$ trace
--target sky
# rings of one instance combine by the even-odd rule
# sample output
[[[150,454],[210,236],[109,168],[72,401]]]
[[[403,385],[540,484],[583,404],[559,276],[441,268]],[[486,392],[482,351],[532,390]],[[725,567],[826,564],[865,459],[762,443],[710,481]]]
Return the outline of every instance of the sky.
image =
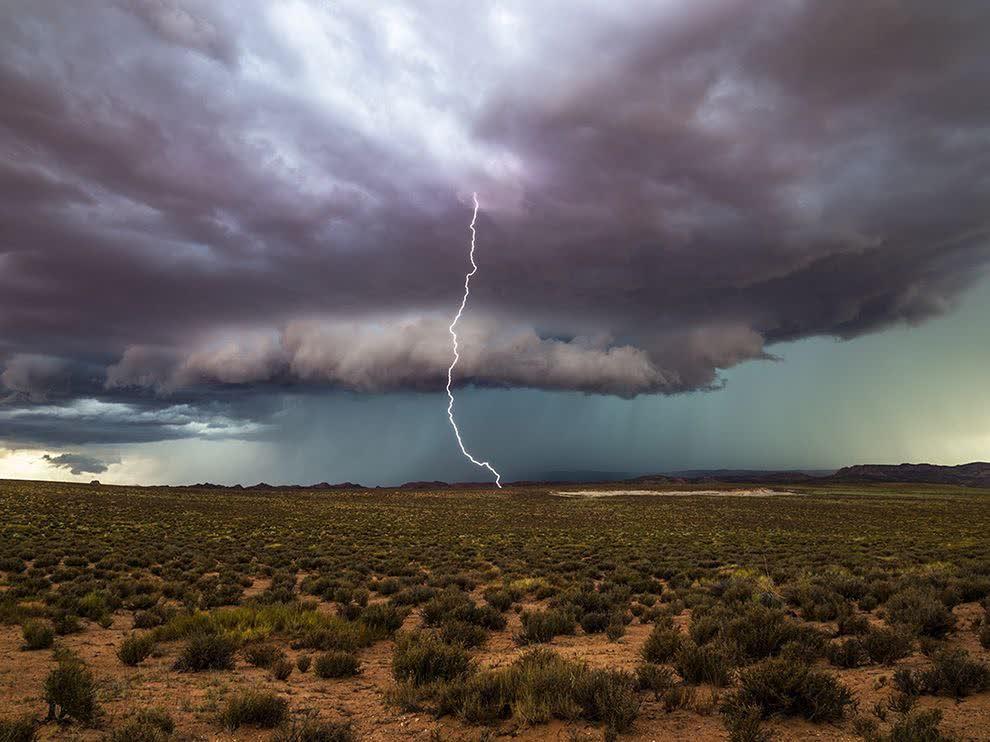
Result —
[[[467,447],[511,480],[578,471],[637,473],[698,468],[833,468],[852,463],[918,461],[952,464],[990,458],[990,414],[985,370],[990,359],[990,208],[989,5],[975,1],[781,2],[437,2],[116,0],[81,4],[0,0],[0,240],[0,476],[146,483],[485,480],[489,476],[462,458],[446,416],[445,376],[452,357],[448,327],[464,288],[473,192],[478,194],[477,272],[459,331],[462,356],[453,376],[457,418]]]

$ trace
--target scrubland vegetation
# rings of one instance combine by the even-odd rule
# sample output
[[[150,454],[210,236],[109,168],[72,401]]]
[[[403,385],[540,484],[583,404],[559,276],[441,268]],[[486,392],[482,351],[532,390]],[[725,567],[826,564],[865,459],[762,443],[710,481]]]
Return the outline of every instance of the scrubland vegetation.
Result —
[[[599,738],[803,739],[930,740],[978,738],[990,725],[990,494],[957,488],[821,489],[775,498],[645,497],[564,500],[537,489],[427,493],[147,489],[1,482],[0,504],[0,741],[55,739],[159,740],[204,739],[342,740],[399,738],[474,739],[502,732],[524,737]]]

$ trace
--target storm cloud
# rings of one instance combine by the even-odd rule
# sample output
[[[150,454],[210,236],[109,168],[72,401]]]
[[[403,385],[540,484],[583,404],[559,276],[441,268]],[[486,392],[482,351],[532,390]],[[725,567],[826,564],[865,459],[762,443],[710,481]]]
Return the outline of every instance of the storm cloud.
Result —
[[[365,393],[442,390],[450,354],[447,326],[463,285],[472,190],[479,194],[478,263],[456,384],[634,395],[718,388],[721,370],[749,360],[774,358],[769,345],[814,336],[852,338],[903,323],[915,324],[947,312],[990,264],[990,99],[983,93],[990,74],[990,6],[979,0],[937,4],[916,0],[761,3],[727,0],[694,3],[400,2],[374,8],[363,2],[210,3],[174,0],[121,0],[112,3],[12,3],[0,34],[0,384],[2,437],[39,439],[86,403],[94,404],[72,440],[146,440],[252,428],[248,400],[237,414],[211,408],[210,388],[233,400],[322,387]],[[274,413],[266,401],[254,421],[263,427]]]
[[[42,457],[50,466],[69,470],[71,474],[78,475],[86,473],[98,474],[107,471],[111,462],[106,462],[84,454],[66,453],[54,456],[46,454]]]

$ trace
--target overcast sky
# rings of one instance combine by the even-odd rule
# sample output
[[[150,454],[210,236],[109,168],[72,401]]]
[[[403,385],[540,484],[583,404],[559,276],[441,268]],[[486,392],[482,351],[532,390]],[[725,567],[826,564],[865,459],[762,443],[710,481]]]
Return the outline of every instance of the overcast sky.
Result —
[[[0,476],[154,482],[484,479],[460,454],[446,419],[447,326],[460,301],[467,261],[472,192],[478,193],[477,264],[455,378],[458,416],[467,446],[512,479],[565,470],[632,472],[701,467],[830,467],[858,461],[990,459],[987,389],[990,232],[990,5],[980,0],[604,2],[445,2],[116,0],[84,3],[0,0],[0,464]]]

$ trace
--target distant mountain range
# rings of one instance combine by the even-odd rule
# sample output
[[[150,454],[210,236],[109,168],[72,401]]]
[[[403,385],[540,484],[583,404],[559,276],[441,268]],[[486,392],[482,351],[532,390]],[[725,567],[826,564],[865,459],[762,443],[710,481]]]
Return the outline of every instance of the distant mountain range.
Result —
[[[608,482],[643,485],[656,484],[741,483],[750,484],[819,484],[842,483],[907,483],[946,484],[990,488],[990,462],[973,462],[954,466],[903,463],[898,465],[870,464],[853,465],[837,470],[798,470],[776,471],[728,469],[704,470],[689,470],[632,477],[617,473],[594,471],[562,471],[548,472],[546,478],[513,482],[512,485],[549,485],[557,483],[597,483]],[[263,482],[249,486],[234,485],[230,487],[208,483],[186,485],[190,488],[209,489],[273,490],[277,489],[348,490],[369,489],[361,485],[349,482],[333,484],[326,482],[310,485],[271,485]],[[384,489],[433,490],[468,486],[474,488],[495,487],[491,482],[451,483],[440,481],[415,481]]]

